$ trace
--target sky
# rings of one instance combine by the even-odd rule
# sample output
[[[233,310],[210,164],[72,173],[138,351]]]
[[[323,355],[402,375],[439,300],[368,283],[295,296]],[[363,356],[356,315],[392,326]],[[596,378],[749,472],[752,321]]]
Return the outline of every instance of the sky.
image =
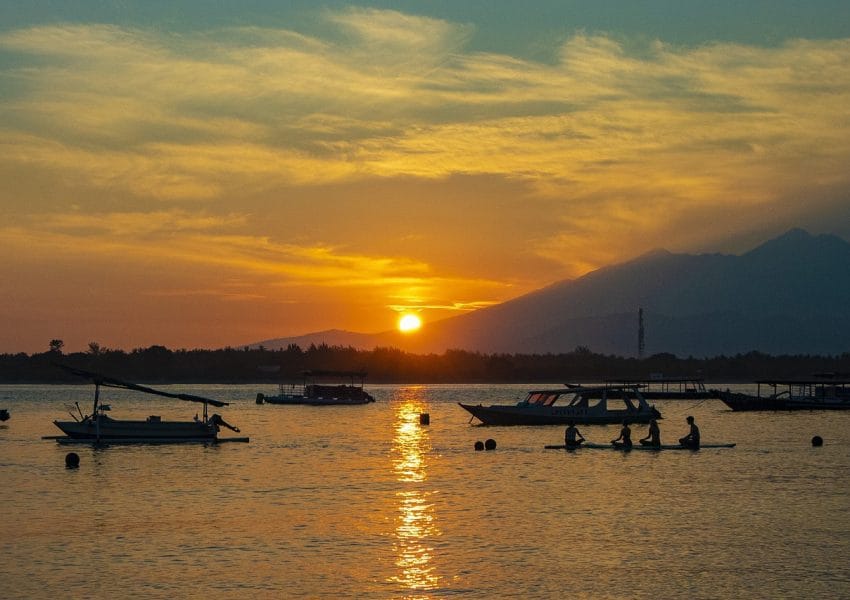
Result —
[[[105,348],[217,348],[331,329],[371,333],[392,329],[402,313],[413,312],[427,323],[486,307],[651,251],[741,253],[793,227],[850,237],[850,3],[843,1],[593,2],[311,2],[150,0],[0,1],[0,352],[44,352],[52,339],[63,339],[66,351],[84,351],[92,341]]]

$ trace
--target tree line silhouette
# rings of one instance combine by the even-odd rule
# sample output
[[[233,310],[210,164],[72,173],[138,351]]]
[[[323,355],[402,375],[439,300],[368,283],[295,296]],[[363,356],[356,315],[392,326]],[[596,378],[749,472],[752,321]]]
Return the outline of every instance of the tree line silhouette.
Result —
[[[638,358],[598,354],[585,347],[578,347],[571,352],[556,354],[490,354],[461,350],[448,350],[441,354],[413,354],[394,348],[356,349],[352,347],[312,345],[305,349],[293,344],[284,349],[244,348],[173,350],[157,345],[128,351],[105,348],[93,341],[86,352],[63,353],[64,343],[58,339],[50,341],[48,352],[31,354],[0,354],[0,383],[65,383],[79,381],[55,365],[62,364],[132,381],[168,383],[240,383],[297,381],[305,370],[365,371],[372,383],[470,383],[585,382],[609,379],[647,378],[653,373],[670,377],[692,377],[718,382],[746,382],[758,379],[808,378],[817,373],[850,373],[850,352],[835,356],[791,355],[773,356],[757,352],[708,358],[680,357],[667,353]]]

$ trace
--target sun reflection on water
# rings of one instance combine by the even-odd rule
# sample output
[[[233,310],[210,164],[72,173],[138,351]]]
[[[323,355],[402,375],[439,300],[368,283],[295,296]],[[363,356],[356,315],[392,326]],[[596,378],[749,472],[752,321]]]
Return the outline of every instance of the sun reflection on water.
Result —
[[[427,428],[419,424],[419,416],[425,407],[420,388],[408,387],[399,391],[398,402],[395,407],[395,431],[393,447],[393,464],[397,479],[402,487],[396,494],[398,502],[398,513],[396,520],[394,547],[399,574],[389,580],[394,583],[400,584],[413,593],[408,598],[430,598],[427,592],[438,587],[440,579],[432,563],[434,550],[429,541],[441,534],[435,525],[434,506],[430,499],[433,492],[421,488],[427,479],[427,457],[431,447]]]

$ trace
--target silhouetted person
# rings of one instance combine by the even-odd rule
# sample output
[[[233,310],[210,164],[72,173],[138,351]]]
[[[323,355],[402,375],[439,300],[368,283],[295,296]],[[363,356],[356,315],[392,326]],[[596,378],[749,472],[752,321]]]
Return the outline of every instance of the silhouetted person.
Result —
[[[586,440],[575,426],[575,423],[571,421],[565,431],[565,444],[566,448],[577,448]]]
[[[698,427],[694,421],[694,417],[688,416],[686,420],[690,428],[689,433],[684,437],[679,440],[680,444],[686,448],[699,449],[700,445],[700,432]]]
[[[628,421],[624,421],[620,433],[619,437],[611,441],[611,442],[615,447],[627,449],[631,449],[633,445],[631,438],[631,430],[628,425]]]
[[[645,446],[660,447],[661,445],[660,434],[660,430],[656,419],[650,419],[648,434],[646,437],[639,440],[640,444]]]

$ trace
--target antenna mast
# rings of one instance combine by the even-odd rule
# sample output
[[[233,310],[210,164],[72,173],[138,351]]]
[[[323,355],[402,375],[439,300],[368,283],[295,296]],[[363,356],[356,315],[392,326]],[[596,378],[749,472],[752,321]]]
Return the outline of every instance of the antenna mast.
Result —
[[[639,320],[638,327],[638,358],[642,359],[644,355],[645,343],[644,332],[645,334],[644,326],[643,309],[639,307],[638,320]]]

